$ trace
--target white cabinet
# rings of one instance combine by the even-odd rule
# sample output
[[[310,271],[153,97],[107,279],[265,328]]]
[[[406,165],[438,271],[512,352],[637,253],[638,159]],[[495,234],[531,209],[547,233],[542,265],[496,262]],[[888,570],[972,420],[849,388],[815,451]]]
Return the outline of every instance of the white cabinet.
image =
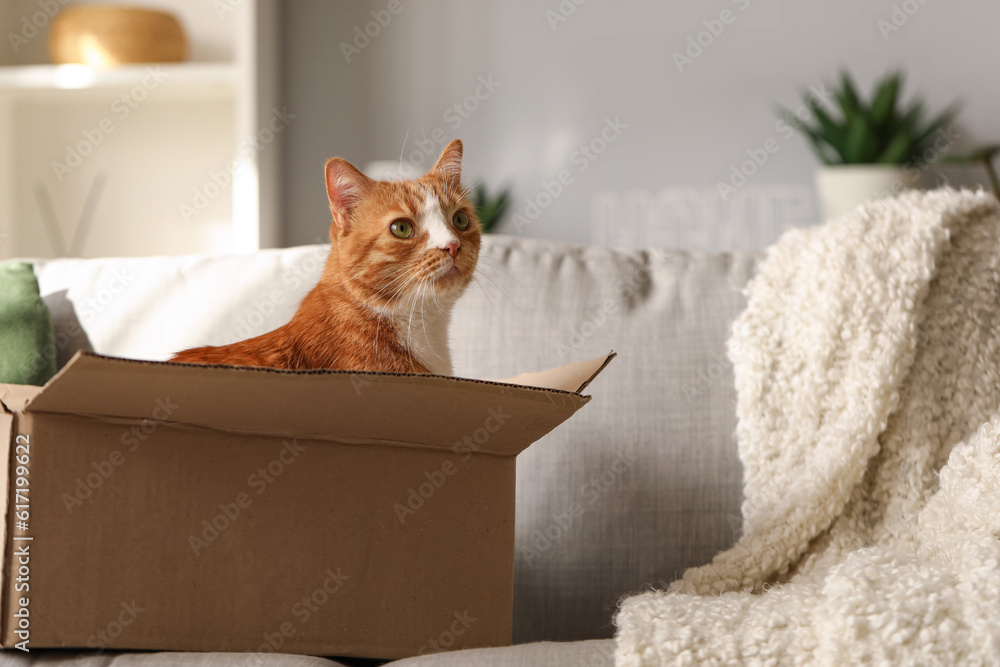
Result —
[[[73,255],[83,257],[252,251],[278,244],[276,174],[280,134],[292,119],[277,102],[277,0],[129,0],[129,4],[146,4],[172,11],[180,18],[190,41],[189,60],[185,63],[137,65],[107,70],[45,64],[47,31],[53,12],[71,3],[66,0],[5,0],[0,8],[0,27],[5,38],[0,47],[0,258]]]

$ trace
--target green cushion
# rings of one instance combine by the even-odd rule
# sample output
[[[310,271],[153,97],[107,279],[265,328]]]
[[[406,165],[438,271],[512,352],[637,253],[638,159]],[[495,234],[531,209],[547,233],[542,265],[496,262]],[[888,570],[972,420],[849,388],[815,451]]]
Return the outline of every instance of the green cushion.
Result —
[[[31,265],[23,262],[8,262],[0,266],[0,383],[42,385],[56,373],[56,355],[53,325],[49,311],[40,296],[38,283]]]

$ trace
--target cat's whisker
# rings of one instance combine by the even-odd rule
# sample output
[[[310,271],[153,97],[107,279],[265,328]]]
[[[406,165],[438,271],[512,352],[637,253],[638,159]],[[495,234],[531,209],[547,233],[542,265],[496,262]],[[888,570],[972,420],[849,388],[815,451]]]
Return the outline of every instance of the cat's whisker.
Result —
[[[335,283],[329,286],[332,287],[339,287],[347,284],[356,281],[357,277],[353,275],[349,275],[346,279],[338,283]]]
[[[392,287],[399,283],[401,288],[399,291],[402,292],[406,285],[406,281],[414,274],[419,271],[419,267],[415,267],[404,271],[394,277],[391,281],[376,292],[374,296],[381,298],[386,296],[385,293]]]
[[[423,330],[425,341],[429,350],[434,354],[439,354],[439,351],[435,350],[430,342],[427,332],[427,326],[420,326]],[[421,300],[421,323],[423,324],[426,320],[423,309],[426,299],[422,297]],[[422,282],[420,288],[422,293],[428,285],[426,277]]]
[[[411,310],[409,327],[412,327],[413,316],[417,313],[417,304],[420,308],[418,325],[420,330],[426,335],[426,321],[424,317],[423,310],[424,301],[423,294],[426,279],[422,277],[418,277],[416,284],[413,289],[413,306]],[[416,337],[409,329],[407,337],[411,344],[411,357],[414,346],[412,344]]]
[[[478,278],[474,274],[473,281],[477,286],[482,291],[488,302],[494,315],[499,316],[499,312],[496,307],[493,301],[488,292],[481,283]]]
[[[414,273],[419,270],[419,267],[411,267],[413,268],[403,270],[394,275],[394,277],[384,286],[378,291],[381,293],[398,282],[407,279]]]
[[[501,265],[493,264],[491,262],[491,258],[480,255],[477,262],[483,267],[485,267],[499,271],[517,283],[520,288],[522,285],[517,275]]]
[[[473,183],[469,186],[464,188],[467,193],[471,193],[477,187],[486,183],[486,179],[482,179]]]
[[[403,270],[385,285],[376,292],[374,296],[368,300],[369,307],[379,313],[376,325],[376,344],[382,321],[385,317],[375,300],[377,298],[387,298],[385,294],[389,289],[398,284],[400,285],[399,294],[403,295],[399,299],[405,310],[405,298],[406,300],[405,288],[409,281],[419,269],[419,267],[414,267],[407,270]]]
[[[490,276],[484,272],[480,272],[478,277],[485,280],[489,282],[492,287],[498,291],[501,295],[510,300],[510,298],[507,293],[494,278]],[[511,299],[512,305],[514,303]]]
[[[480,271],[478,276],[474,276],[484,293],[487,293],[487,291],[482,283],[477,279],[481,278],[489,281],[490,285],[519,312],[523,313],[524,311],[522,307],[512,299],[507,293],[494,279],[484,272]]]
[[[442,306],[439,300],[439,296],[436,291],[432,291],[432,295],[435,302],[435,306],[439,312],[444,312],[446,308]]]
[[[411,271],[395,277],[395,278],[375,292],[373,296],[377,298],[386,298],[391,300],[392,296],[387,293],[398,284],[400,288],[405,287],[408,277],[409,279]],[[402,292],[401,288],[398,292]]]
[[[402,174],[403,172],[404,155],[409,133],[409,126],[408,126],[404,137],[404,141],[401,148],[399,164],[399,173]]]
[[[355,279],[354,276],[349,276],[348,278],[341,282],[330,285],[330,287],[339,287],[347,284],[351,282]]]
[[[409,343],[412,339],[412,321],[417,301],[416,296],[416,290],[413,290],[412,294],[413,298],[411,304],[410,313],[407,326],[407,333],[406,337],[408,342],[407,347],[410,352],[410,356],[412,360],[412,345]]]
[[[519,303],[513,300],[505,290],[498,285],[488,276],[484,274],[480,274],[476,279],[484,289],[491,288],[487,291],[494,291],[497,295],[508,303],[516,310],[521,313],[525,312]]]
[[[499,279],[508,280],[514,283],[517,288],[523,288],[523,284],[520,277],[503,267],[497,265],[491,264],[489,259],[485,260],[481,258],[478,268],[479,273],[493,280],[494,278]],[[491,275],[491,272],[495,272],[495,275]]]

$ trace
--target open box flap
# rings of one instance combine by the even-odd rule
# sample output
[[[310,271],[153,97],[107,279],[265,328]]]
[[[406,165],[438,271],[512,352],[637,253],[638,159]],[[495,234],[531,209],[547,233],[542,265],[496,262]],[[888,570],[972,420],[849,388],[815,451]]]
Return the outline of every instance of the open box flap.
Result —
[[[28,402],[41,392],[42,387],[31,385],[5,384],[0,383],[0,404],[9,412],[17,412],[22,411]]]
[[[10,449],[20,443],[15,443],[15,415],[0,403],[0,456],[8,468],[8,474],[0,476],[0,506],[3,510],[3,516],[7,518],[10,507],[11,499],[10,487],[12,475],[9,474],[9,469],[11,462]],[[0,522],[0,539],[3,545],[8,545],[7,534],[8,521],[4,520]],[[7,591],[6,584],[7,580],[6,567],[0,567],[0,590]],[[5,624],[9,617],[5,608],[4,610],[4,620],[0,623]],[[9,387],[15,385],[0,385]],[[0,397],[4,397],[1,391]],[[1,554],[4,548],[0,548]]]
[[[480,451],[500,455],[515,455],[560,424],[591,399],[574,391],[429,375],[339,371],[294,371],[130,360],[79,352],[24,408],[29,412],[65,413],[111,420],[147,419],[237,432],[375,444],[379,443]],[[582,387],[610,360],[610,356],[531,376],[556,385]]]
[[[617,354],[613,351],[605,357],[584,361],[572,363],[542,372],[524,373],[513,378],[497,381],[502,383],[567,391],[575,393],[581,393],[590,383],[611,361]]]

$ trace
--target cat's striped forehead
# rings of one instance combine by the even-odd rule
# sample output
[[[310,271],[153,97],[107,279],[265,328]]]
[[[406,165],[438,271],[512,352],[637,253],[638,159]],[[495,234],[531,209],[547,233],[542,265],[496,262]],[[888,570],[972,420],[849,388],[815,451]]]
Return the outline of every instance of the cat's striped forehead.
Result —
[[[408,210],[414,213],[421,213],[426,207],[436,205],[443,209],[456,206],[462,203],[464,193],[439,179],[424,178],[416,180],[400,181],[392,184],[398,188],[398,196],[402,205]]]

